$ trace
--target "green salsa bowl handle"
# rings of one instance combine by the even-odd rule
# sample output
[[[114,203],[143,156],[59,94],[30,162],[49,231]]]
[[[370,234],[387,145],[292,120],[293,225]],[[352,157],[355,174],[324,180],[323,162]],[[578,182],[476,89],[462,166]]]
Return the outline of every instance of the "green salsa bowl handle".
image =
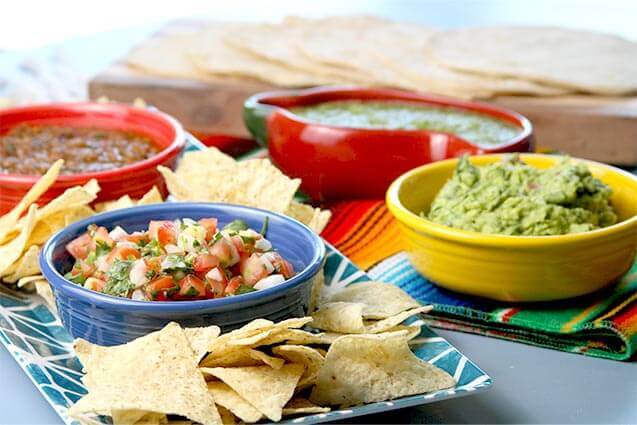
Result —
[[[267,120],[269,115],[274,112],[278,107],[262,103],[261,102],[261,95],[257,94],[250,97],[244,103],[243,115],[244,123],[246,127],[256,141],[262,146],[267,147],[268,137]]]

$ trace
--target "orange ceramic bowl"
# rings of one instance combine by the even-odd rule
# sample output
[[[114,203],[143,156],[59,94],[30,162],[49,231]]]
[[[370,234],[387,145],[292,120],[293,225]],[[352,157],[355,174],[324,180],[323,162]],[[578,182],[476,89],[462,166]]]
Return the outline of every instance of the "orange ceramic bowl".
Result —
[[[60,175],[50,189],[40,197],[40,202],[46,203],[70,187],[84,184],[91,179],[96,179],[101,187],[97,200],[102,201],[116,199],[127,194],[134,198],[140,197],[155,185],[165,194],[165,185],[162,177],[155,167],[159,165],[174,167],[178,156],[185,145],[185,132],[176,120],[165,114],[127,105],[110,103],[88,103],[60,103],[11,108],[0,111],[0,134],[4,134],[19,124],[48,125],[58,125],[72,127],[90,127],[131,131],[148,136],[160,150],[158,154],[148,159],[115,169],[89,173]],[[0,173],[0,214],[8,211],[19,202],[40,176]]]
[[[632,266],[637,250],[637,177],[619,169],[595,162],[576,159],[585,163],[594,175],[612,188],[611,202],[620,219],[618,224],[587,232],[554,236],[514,236],[485,234],[457,229],[435,223],[419,216],[420,211],[427,211],[441,188],[452,175],[458,160],[453,159],[416,168],[398,178],[387,191],[386,201],[389,209],[398,221],[410,261],[423,276],[442,287],[459,292],[504,301],[546,301],[563,299],[591,293],[613,283]],[[521,154],[521,160],[536,168],[549,168],[559,160],[558,156],[535,154]],[[472,156],[471,163],[481,166],[500,161],[503,155]]]

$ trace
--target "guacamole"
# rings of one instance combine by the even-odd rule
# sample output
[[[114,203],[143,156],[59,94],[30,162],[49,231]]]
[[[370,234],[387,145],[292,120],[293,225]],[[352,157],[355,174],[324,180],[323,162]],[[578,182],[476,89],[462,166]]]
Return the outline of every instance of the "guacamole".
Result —
[[[544,236],[583,232],[611,225],[617,222],[617,217],[609,201],[611,189],[599,180],[593,177],[585,164],[573,162],[568,158],[564,158],[553,167],[542,170],[527,165],[516,156],[506,157],[503,161],[482,167],[472,165],[467,156],[460,159],[453,176],[443,187],[434,200],[428,213],[422,215],[437,223],[460,229],[492,234],[531,236]]]
[[[327,102],[309,106],[290,108],[291,112],[307,120],[327,125],[355,128],[378,129],[428,130],[453,134],[471,142],[490,145],[506,143],[521,132],[521,128],[504,120],[493,118],[485,114],[469,112],[458,108],[425,106],[413,103],[385,101],[365,101],[349,100]]]

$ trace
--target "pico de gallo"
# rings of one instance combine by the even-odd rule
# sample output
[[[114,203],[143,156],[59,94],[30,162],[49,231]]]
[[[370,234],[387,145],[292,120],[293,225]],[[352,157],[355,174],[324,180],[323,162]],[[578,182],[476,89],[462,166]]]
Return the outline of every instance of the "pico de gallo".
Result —
[[[242,220],[235,220],[219,230],[217,218],[204,218],[197,221],[186,218],[173,221],[150,221],[147,231],[130,233],[118,226],[109,232],[105,227],[89,226],[87,232],[66,245],[66,249],[75,259],[74,265],[64,278],[86,288],[106,294],[144,301],[198,300],[232,296],[269,288],[280,284],[294,275],[294,270],[291,264],[274,251],[271,243],[265,237],[267,220],[260,233],[250,228]]]

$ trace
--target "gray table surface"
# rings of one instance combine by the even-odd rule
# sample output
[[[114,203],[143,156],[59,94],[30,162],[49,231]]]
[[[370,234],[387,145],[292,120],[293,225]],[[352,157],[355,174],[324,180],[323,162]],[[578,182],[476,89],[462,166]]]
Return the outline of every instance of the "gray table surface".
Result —
[[[637,423],[637,363],[604,360],[539,348],[516,343],[455,332],[439,330],[438,332],[487,372],[494,380],[494,385],[485,392],[461,398],[359,419],[358,423]],[[184,9],[178,15],[171,13],[163,19],[191,16],[225,19],[276,19],[287,14],[374,13],[446,27],[503,23],[565,25],[611,31],[637,39],[637,28],[634,24],[637,3],[630,1],[556,1],[542,0],[532,2],[497,0],[451,1],[392,1],[344,2],[336,0],[323,0],[320,7],[309,8],[307,2],[281,1],[275,9],[270,2],[232,9],[229,2],[219,9],[211,4],[202,12],[205,3],[184,2],[193,10]],[[60,419],[4,348],[0,352],[0,424],[60,424]],[[156,28],[156,24],[141,25],[137,28],[122,30],[69,40],[63,44],[64,50],[85,73],[91,74],[103,67]],[[26,56],[45,54],[59,46],[48,46],[42,49],[0,54],[0,73]],[[162,2],[158,2],[156,10],[148,11],[156,21],[162,12]]]

